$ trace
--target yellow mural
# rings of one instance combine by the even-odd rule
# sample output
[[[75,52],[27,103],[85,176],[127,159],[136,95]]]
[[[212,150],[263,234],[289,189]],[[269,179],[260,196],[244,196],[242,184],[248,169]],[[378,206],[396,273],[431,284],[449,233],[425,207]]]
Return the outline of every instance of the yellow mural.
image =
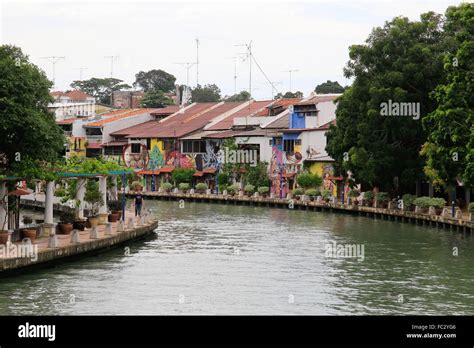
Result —
[[[332,193],[333,196],[337,196],[337,185],[331,180],[324,179],[328,176],[333,176],[334,172],[333,167],[331,162],[312,162],[308,169],[310,173],[315,174],[323,178],[323,183],[324,189],[329,189]]]
[[[72,137],[67,137],[68,146],[70,151],[65,153],[68,158],[73,156],[84,157],[86,156],[86,139],[81,137],[76,137],[70,136]]]

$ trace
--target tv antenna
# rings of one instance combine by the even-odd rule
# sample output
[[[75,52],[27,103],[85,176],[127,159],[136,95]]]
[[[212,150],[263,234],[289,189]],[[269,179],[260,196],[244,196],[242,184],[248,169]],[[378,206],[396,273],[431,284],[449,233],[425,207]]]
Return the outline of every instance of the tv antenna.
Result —
[[[186,85],[189,86],[189,71],[195,64],[196,66],[196,62],[176,62],[178,63],[173,63],[176,64],[181,65],[185,67],[187,71],[187,74]]]
[[[48,61],[52,63],[53,67],[53,89],[55,86],[55,66],[57,62],[63,59],[65,59],[65,56],[50,56],[46,57],[41,57],[41,59],[47,59]]]
[[[89,69],[86,67],[81,67],[73,69],[75,70],[79,70],[80,72],[80,80],[78,81],[82,81],[83,79],[83,71]]]
[[[251,99],[252,93],[252,58],[253,60],[252,53],[252,40],[247,44],[241,44],[235,45],[233,46],[246,47],[247,51],[246,54],[246,58],[242,61],[248,60],[249,62],[249,99]]]
[[[290,86],[289,91],[292,92],[292,74],[293,72],[297,72],[300,70],[294,69],[289,69],[291,70],[282,71],[285,72],[289,73],[289,83],[290,81],[289,88]]]
[[[110,59],[111,63],[110,77],[113,78],[113,65],[114,61],[118,59],[120,57],[117,55],[111,55],[109,56],[104,56],[104,58],[109,59]]]

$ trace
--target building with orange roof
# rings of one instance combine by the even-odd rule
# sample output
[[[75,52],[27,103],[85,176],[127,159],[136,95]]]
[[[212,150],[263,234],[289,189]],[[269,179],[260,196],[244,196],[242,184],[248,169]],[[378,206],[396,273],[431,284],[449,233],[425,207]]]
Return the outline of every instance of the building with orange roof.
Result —
[[[68,92],[56,91],[51,92],[50,94],[54,101],[48,105],[48,109],[55,114],[56,120],[60,121],[71,118],[82,117],[87,117],[95,115],[95,98],[79,90],[73,90]]]

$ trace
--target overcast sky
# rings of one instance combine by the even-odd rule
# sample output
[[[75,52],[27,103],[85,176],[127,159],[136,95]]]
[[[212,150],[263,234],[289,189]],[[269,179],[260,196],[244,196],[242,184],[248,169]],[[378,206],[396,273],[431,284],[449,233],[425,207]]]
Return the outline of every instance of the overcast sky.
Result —
[[[292,77],[292,91],[300,90],[307,96],[317,84],[329,80],[337,80],[343,85],[350,83],[343,76],[342,69],[348,59],[348,47],[353,44],[363,43],[373,28],[398,15],[403,15],[415,20],[422,13],[431,10],[442,14],[449,5],[458,5],[460,1],[439,0],[435,1],[322,1],[286,2],[253,0],[230,3],[215,2],[103,1],[18,1],[0,0],[0,42],[18,46],[53,79],[52,64],[41,56],[66,56],[56,66],[56,90],[67,89],[73,80],[79,79],[80,71],[76,68],[85,67],[83,78],[110,76],[110,60],[103,57],[113,55],[120,56],[114,63],[113,76],[132,84],[136,73],[141,70],[162,69],[175,75],[178,83],[186,83],[186,67],[175,63],[196,61],[196,38],[199,38],[199,84],[216,83],[221,89],[224,96],[234,93],[234,56],[246,49],[235,45],[252,42],[252,49],[255,59],[279,91],[289,91],[290,79],[286,70],[296,69]],[[254,63],[252,73],[252,94],[256,99],[271,98],[272,89]],[[249,64],[240,60],[237,64],[237,92],[249,88]],[[196,83],[196,67],[189,69],[189,82],[193,87]]]

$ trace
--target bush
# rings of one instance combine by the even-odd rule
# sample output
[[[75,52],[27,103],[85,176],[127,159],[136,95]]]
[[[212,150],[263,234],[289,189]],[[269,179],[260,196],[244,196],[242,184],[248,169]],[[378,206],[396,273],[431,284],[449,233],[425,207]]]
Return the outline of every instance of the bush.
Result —
[[[330,191],[326,189],[324,189],[321,193],[321,194],[324,199],[328,199],[328,198],[332,197],[332,195]]]
[[[430,201],[430,206],[432,206],[438,209],[440,209],[444,208],[446,204],[446,200],[443,198],[431,198]]]
[[[269,191],[269,187],[263,186],[261,187],[259,187],[258,190],[259,194],[267,194]]]
[[[218,181],[219,188],[226,186],[229,184],[229,178],[228,174],[224,173],[219,173],[217,177],[217,181]]]
[[[319,187],[322,183],[322,178],[317,175],[309,173],[303,173],[298,175],[297,180],[298,185],[305,189],[311,188],[315,188]]]
[[[75,214],[71,212],[62,212],[60,216],[60,221],[63,223],[73,223],[75,219]]]
[[[431,198],[430,197],[422,196],[424,197],[419,197],[414,200],[413,204],[421,208],[427,208],[430,206],[431,202]]]
[[[355,198],[359,197],[360,193],[358,190],[352,190],[354,189],[350,190],[348,194],[349,196],[350,197]]]
[[[190,183],[180,183],[178,186],[179,190],[184,191],[190,190],[189,189],[190,185],[188,184]]]
[[[293,190],[292,189],[292,194],[295,196],[299,196],[304,194],[304,190],[301,188],[297,188]]]
[[[373,201],[374,197],[374,192],[372,191],[367,191],[363,193],[365,194],[364,195],[363,200],[367,202],[372,201]]]
[[[110,200],[107,202],[109,209],[109,210],[113,211],[117,211],[122,210],[121,203],[121,201],[119,200]]]
[[[194,170],[190,169],[182,168],[175,168],[173,172],[172,173],[172,179],[178,186],[179,188],[179,184],[184,183],[191,183],[192,181]]]
[[[208,186],[204,183],[198,183],[197,185],[196,183],[195,189],[198,191],[204,191],[208,189]]]
[[[469,204],[468,208],[469,212],[474,213],[474,202],[473,202]]]
[[[240,187],[238,184],[233,184],[227,187],[227,191],[230,193],[235,193],[239,191]]]
[[[161,188],[166,191],[170,191],[173,187],[173,185],[171,183],[165,182],[161,184]]]
[[[244,188],[244,190],[247,194],[251,194],[255,192],[255,186],[250,184],[247,184]]]
[[[387,192],[379,192],[375,194],[376,201],[383,203],[383,202],[387,202],[389,200],[389,196]]]
[[[410,210],[410,209],[414,204],[414,202],[417,197],[414,195],[408,194],[406,194],[402,196],[402,198],[404,210]]]
[[[59,188],[54,191],[54,195],[57,197],[65,197],[67,194],[66,190],[62,187]]]
[[[310,197],[315,197],[320,195],[320,192],[318,190],[314,189],[309,189],[305,191],[305,195],[306,195]]]

